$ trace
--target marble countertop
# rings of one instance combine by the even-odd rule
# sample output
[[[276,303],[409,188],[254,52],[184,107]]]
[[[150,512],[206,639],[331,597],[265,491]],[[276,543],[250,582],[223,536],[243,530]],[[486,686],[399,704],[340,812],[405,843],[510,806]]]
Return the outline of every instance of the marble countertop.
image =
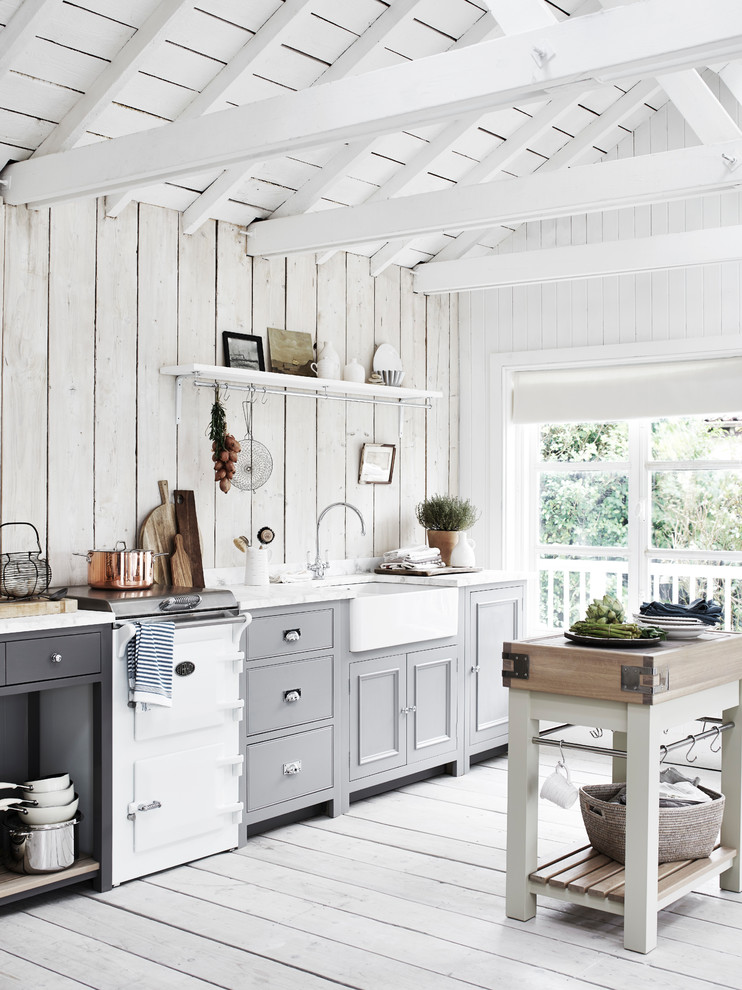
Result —
[[[116,618],[112,613],[78,610],[73,612],[37,615],[0,619],[0,635],[5,635],[29,632],[38,632],[49,629],[64,629],[104,624],[111,625]]]
[[[525,572],[483,570],[478,572],[441,575],[427,577],[393,574],[378,575],[371,572],[332,576],[316,581],[289,583],[273,583],[263,586],[249,586],[236,582],[227,575],[218,582],[232,591],[238,601],[241,611],[252,611],[273,607],[350,599],[356,597],[359,585],[374,582],[410,584],[434,587],[474,587],[527,579],[530,575]]]

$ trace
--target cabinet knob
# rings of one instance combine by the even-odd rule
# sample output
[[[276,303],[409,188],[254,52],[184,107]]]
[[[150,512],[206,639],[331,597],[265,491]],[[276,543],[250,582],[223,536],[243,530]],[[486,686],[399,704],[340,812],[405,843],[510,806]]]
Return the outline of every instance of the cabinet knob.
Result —
[[[63,658],[61,654],[59,653],[53,653],[50,658],[52,663],[61,663]]]
[[[302,769],[302,764],[301,760],[298,760],[283,764],[283,775],[294,775],[300,773]]]
[[[295,642],[299,640],[301,636],[301,629],[290,629],[284,631],[283,637],[285,641],[290,642]]]
[[[479,665],[476,665],[471,667],[471,672],[473,673],[477,673],[481,670]]]
[[[401,713],[406,715],[407,714],[411,712],[416,712],[416,706],[412,705],[414,706],[409,706],[401,709]]]
[[[284,692],[284,702],[289,703],[294,703],[300,700],[301,696],[301,689],[292,689]]]

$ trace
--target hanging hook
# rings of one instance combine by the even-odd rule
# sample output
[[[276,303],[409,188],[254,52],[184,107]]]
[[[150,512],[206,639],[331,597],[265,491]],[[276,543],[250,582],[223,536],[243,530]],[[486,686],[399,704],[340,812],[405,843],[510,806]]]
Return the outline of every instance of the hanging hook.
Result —
[[[601,727],[597,727],[590,730],[590,735],[595,739],[599,739],[603,737],[603,730]]]
[[[660,766],[666,761],[668,754],[668,748],[665,744],[660,746],[661,751]]]
[[[697,760],[697,756],[694,756],[691,760],[691,753],[692,753],[696,743],[696,739],[695,735],[688,735],[691,742],[690,746],[685,756],[686,760],[690,763],[695,763]]]
[[[262,405],[266,405],[268,401],[268,395],[266,387],[264,386],[262,390],[263,392],[261,403]]]
[[[721,729],[719,725],[714,726],[716,732],[716,736],[711,740],[709,745],[711,752],[716,753],[720,753],[722,746],[721,733]],[[717,743],[716,748],[714,743]]]

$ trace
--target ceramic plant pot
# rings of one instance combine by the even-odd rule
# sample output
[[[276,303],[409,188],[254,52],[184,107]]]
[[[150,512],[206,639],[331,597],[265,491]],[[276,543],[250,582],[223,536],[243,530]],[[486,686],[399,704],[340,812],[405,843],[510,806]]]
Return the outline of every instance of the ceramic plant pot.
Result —
[[[429,547],[439,548],[442,560],[445,566],[450,566],[451,553],[459,538],[459,531],[426,530]]]

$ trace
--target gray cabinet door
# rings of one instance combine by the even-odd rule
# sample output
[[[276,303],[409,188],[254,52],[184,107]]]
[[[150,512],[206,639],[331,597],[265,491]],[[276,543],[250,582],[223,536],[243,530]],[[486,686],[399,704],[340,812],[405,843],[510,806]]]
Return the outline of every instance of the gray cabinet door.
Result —
[[[407,706],[407,689],[406,656],[401,654],[350,663],[350,779],[354,780],[406,765],[406,748],[407,716],[403,711]]]
[[[457,675],[457,652],[451,648],[439,648],[407,654],[408,682],[408,696],[411,710],[407,712],[408,728],[408,764],[455,751],[457,743]]]
[[[502,642],[519,638],[522,620],[523,596],[522,587],[510,587],[471,593],[470,597],[468,674],[469,694],[469,745],[483,744],[495,746],[507,742],[508,689],[502,685]]]

